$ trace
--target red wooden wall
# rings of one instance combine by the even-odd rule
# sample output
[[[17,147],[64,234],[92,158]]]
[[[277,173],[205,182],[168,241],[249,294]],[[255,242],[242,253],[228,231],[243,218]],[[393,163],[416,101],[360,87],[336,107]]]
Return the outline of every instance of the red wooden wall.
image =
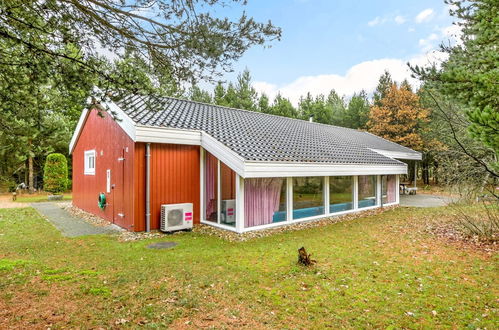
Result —
[[[88,115],[72,154],[73,160],[73,202],[77,207],[101,217],[126,229],[133,230],[133,175],[134,143],[111,116],[106,113],[102,112],[103,118],[98,115],[96,110],[92,110]],[[84,154],[86,150],[96,150],[95,175],[84,175]],[[111,183],[116,186],[110,193],[106,193],[106,169],[111,169]],[[98,206],[98,196],[102,191],[106,194],[108,206],[102,211]],[[126,158],[119,161],[118,158]]]
[[[200,175],[200,150],[199,146],[164,144],[157,144],[151,144],[151,184],[150,188],[151,200],[151,229],[159,229],[160,209],[161,204],[189,203],[193,203],[194,223],[199,223]],[[134,230],[139,231],[145,230],[145,143],[136,143],[135,149],[134,186],[135,193],[134,204],[135,223]]]

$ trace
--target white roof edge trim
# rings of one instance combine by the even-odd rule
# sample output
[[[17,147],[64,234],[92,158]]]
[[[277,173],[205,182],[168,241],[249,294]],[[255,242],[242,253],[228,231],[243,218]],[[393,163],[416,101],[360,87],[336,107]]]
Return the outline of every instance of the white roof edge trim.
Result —
[[[114,112],[114,119],[130,138],[135,142],[136,140],[136,126],[133,120],[119,107],[113,102],[105,102],[104,105],[112,112]],[[110,115],[113,115],[111,112]]]
[[[135,139],[136,131],[135,124],[131,118],[126,115],[126,113],[113,102],[103,102],[102,104],[108,114],[111,115],[116,122],[133,141],[137,141]],[[72,154],[82,130],[85,123],[87,117],[90,111],[95,108],[91,106],[84,109],[81,114],[79,120],[72,137],[71,141],[69,145],[69,153]]]
[[[240,156],[222,143],[217,140],[210,135],[200,130],[194,130],[162,127],[158,127],[143,125],[136,125],[136,142],[157,143],[182,144],[187,145],[199,145],[212,154],[230,168],[240,175],[244,174],[245,160]]]
[[[74,147],[75,146],[80,134],[80,132],[83,126],[87,116],[89,112],[89,108],[85,108],[82,112],[79,119],[76,127],[71,138],[69,146],[69,154],[72,154]]]
[[[299,163],[283,163],[261,162],[246,162],[245,169],[244,178],[269,177],[294,177],[317,176],[341,176],[364,175],[379,175],[402,174],[407,174],[407,165],[403,163],[395,165],[363,164],[345,164]]]
[[[421,153],[416,151],[410,152],[403,152],[391,151],[387,150],[370,148],[370,150],[391,158],[396,159],[417,160],[422,160],[422,155]]]
[[[179,129],[175,128],[159,127],[143,125],[136,125],[136,142],[159,143],[184,144],[185,145],[201,145],[201,131],[197,130]]]
[[[201,132],[201,146],[238,174],[244,177],[246,162],[243,158],[226,146],[205,132]]]

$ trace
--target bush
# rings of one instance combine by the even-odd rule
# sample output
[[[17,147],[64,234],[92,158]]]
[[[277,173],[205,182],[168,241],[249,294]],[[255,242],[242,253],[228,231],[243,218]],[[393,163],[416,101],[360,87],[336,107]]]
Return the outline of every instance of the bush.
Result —
[[[59,153],[55,153],[49,155],[46,160],[44,170],[44,190],[51,193],[55,194],[59,194],[65,191],[67,186],[68,180],[68,173],[67,160],[65,156]]]
[[[455,217],[460,225],[462,230],[466,236],[477,238],[478,240],[493,243],[499,241],[499,203],[496,201],[490,203],[484,202],[477,204],[472,208],[464,208],[457,204],[454,205],[454,209],[457,210]]]

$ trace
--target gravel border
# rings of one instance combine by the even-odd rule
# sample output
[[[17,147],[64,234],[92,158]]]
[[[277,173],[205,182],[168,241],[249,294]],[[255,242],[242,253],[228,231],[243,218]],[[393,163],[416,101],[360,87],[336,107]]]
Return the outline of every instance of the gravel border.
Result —
[[[294,231],[330,225],[335,223],[348,221],[367,216],[376,215],[393,209],[400,206],[396,205],[387,207],[379,208],[320,219],[285,225],[273,228],[253,231],[240,234],[230,231],[203,224],[198,224],[194,225],[192,232],[210,236],[215,236],[231,242],[238,242],[270,236],[279,233]],[[171,233],[164,233],[156,230],[149,232],[133,232],[125,230],[119,234],[118,239],[121,242],[128,242],[167,237],[174,235],[185,235],[190,233],[187,231],[179,231]],[[75,206],[70,202],[62,202],[56,204],[72,215],[92,224],[100,227],[109,226],[111,223],[97,216],[82,210]]]
[[[85,211],[73,205],[72,202],[59,202],[54,204],[66,211],[73,216],[81,219],[88,223],[89,223],[97,227],[106,227],[114,224],[106,220],[95,215]]]
[[[223,239],[233,242],[246,241],[269,236],[280,233],[295,231],[312,228],[326,226],[337,223],[354,220],[362,217],[376,215],[393,209],[400,206],[396,205],[387,207],[379,208],[336,216],[320,219],[301,222],[299,223],[289,224],[278,227],[253,231],[240,234],[230,231],[203,224],[195,226],[193,230],[195,232],[212,236],[217,236]]]

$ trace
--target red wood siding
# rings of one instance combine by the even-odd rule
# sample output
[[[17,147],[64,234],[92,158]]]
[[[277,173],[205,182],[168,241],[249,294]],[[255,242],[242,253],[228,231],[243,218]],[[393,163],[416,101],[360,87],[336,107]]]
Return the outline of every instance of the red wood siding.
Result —
[[[103,118],[98,115],[96,110],[92,110],[88,115],[72,154],[73,160],[73,203],[78,207],[84,210],[97,215],[126,229],[133,230],[133,175],[134,143],[111,116],[105,113]],[[84,175],[84,153],[88,150],[96,150],[95,175]],[[97,206],[98,196],[101,192],[105,192],[108,205],[103,211]],[[110,193],[106,193],[106,169],[111,169],[111,182],[114,186]],[[117,160],[123,156],[124,160]]]
[[[151,144],[151,184],[150,188],[151,198],[151,229],[159,229],[160,211],[161,204],[189,203],[193,203],[194,223],[199,223],[200,173],[200,153],[199,146],[164,144]],[[135,164],[134,168],[135,194],[134,202],[135,216],[135,222],[134,231],[145,231],[145,143],[136,143],[135,150]]]

